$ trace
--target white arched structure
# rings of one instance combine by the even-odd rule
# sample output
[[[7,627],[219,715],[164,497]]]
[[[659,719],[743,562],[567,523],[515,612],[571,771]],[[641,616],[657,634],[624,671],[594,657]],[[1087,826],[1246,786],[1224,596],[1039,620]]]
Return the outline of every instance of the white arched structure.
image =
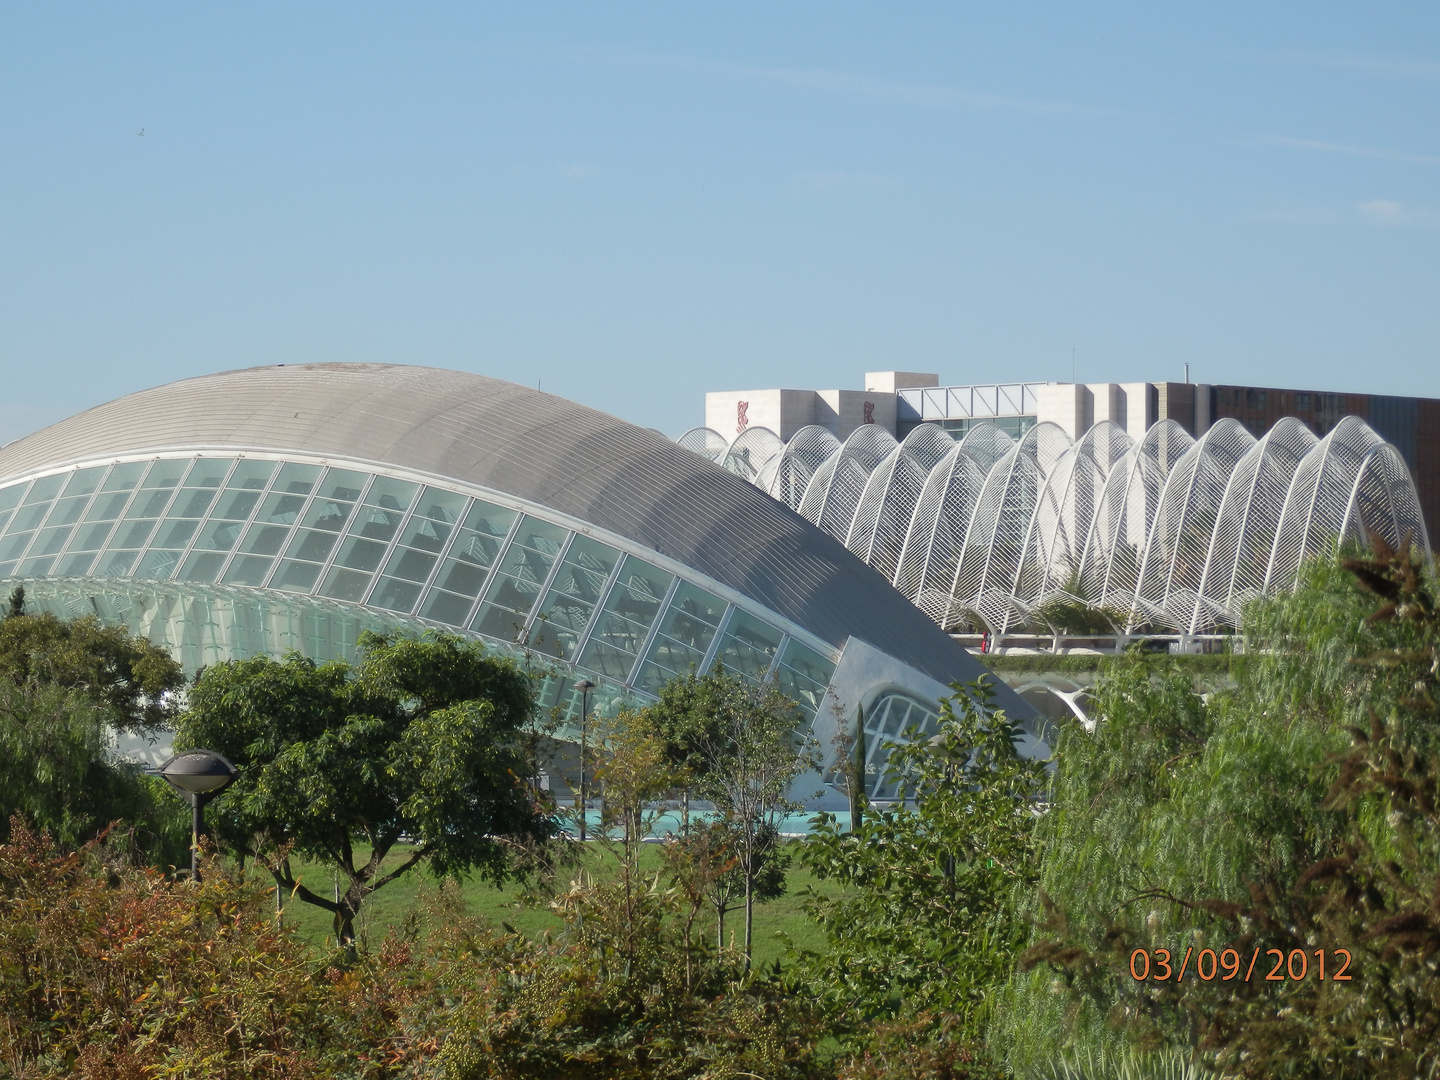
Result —
[[[1234,419],[1221,419],[1197,441],[1174,420],[1157,422],[1137,443],[1117,424],[1102,421],[1075,443],[1055,424],[1038,424],[1017,442],[990,423],[978,424],[958,443],[936,425],[917,425],[900,444],[875,424],[860,427],[842,443],[818,424],[803,428],[784,444],[766,429],[750,429],[727,448],[716,449],[707,428],[685,433],[686,444],[761,487],[839,540],[944,628],[1004,631],[1044,627],[1051,602],[1096,606],[1129,631],[1147,627],[1191,634],[1237,625],[1243,604],[1260,591],[1293,585],[1303,561],[1342,539],[1365,542],[1371,531],[1397,547],[1408,537],[1429,552],[1429,543],[1413,479],[1398,451],[1357,418],[1347,417],[1322,440],[1296,418],[1284,418],[1258,441]]]

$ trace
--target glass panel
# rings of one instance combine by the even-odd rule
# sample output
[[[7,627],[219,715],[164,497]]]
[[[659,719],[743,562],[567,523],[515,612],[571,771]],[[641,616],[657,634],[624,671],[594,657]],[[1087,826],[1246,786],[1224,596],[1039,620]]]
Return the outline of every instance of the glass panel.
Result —
[[[80,496],[62,499],[55,503],[46,522],[47,526],[65,525],[72,524],[79,519],[88,501],[89,496]]]
[[[212,488],[196,488],[186,487],[180,491],[170,512],[170,516],[185,518],[199,518],[204,516],[215,499],[217,492]]]
[[[335,567],[329,572],[321,589],[321,595],[336,599],[354,602],[362,601],[373,579],[373,574],[366,573]]]
[[[309,592],[319,575],[320,565],[313,563],[288,560],[281,562],[270,587],[284,591],[301,592]]]
[[[169,548],[183,548],[188,545],[198,526],[198,520],[172,520],[166,523],[167,527],[161,533],[162,538],[158,542],[161,546]]]
[[[41,577],[50,575],[50,569],[55,561],[55,557],[52,555],[39,558],[31,557],[20,563],[15,576],[26,577]]]
[[[197,549],[204,550],[226,552],[233,548],[243,527],[240,522],[218,521],[212,518],[196,544]]]
[[[153,518],[162,516],[173,494],[173,489],[142,489],[135,496],[125,514],[126,519]]]
[[[418,484],[383,476],[376,476],[365,499],[365,505],[402,513],[408,509],[419,490]]]
[[[186,560],[177,576],[177,580],[186,581],[214,582],[227,556],[222,552],[202,551],[196,550]]]
[[[243,555],[236,558],[224,575],[223,581],[227,583],[254,586],[261,586],[275,560],[271,558],[257,555]]]
[[[136,570],[134,576],[143,579],[167,579],[174,570],[179,558],[180,552],[172,550],[152,550],[146,553]]]
[[[232,489],[259,490],[266,487],[276,468],[276,462],[250,459],[244,459],[239,462],[229,479],[226,486]]]
[[[420,593],[421,585],[410,582],[381,577],[374,593],[369,601],[370,605],[407,613],[411,612]]]
[[[517,513],[483,502],[476,502],[467,514],[436,580],[436,585],[452,593],[474,597],[478,594]]]
[[[242,552],[264,555],[277,555],[291,531],[286,525],[267,525],[258,523],[250,527],[241,546]]]
[[[306,495],[287,493],[276,490],[267,497],[256,520],[273,524],[291,525],[296,521],[306,502]]]
[[[259,491],[227,489],[220,497],[218,506],[212,517],[230,520],[247,520],[260,499]]]
[[[274,491],[300,495],[308,495],[314,486],[322,471],[322,467],[292,462],[285,462],[274,485]]]
[[[464,496],[427,487],[421,497],[400,541],[403,545],[425,551],[437,553],[442,550],[463,510],[466,500]]]
[[[129,462],[114,466],[102,487],[102,492],[123,491],[132,491],[147,467],[145,462]]]
[[[366,539],[362,537],[353,535],[346,539],[337,561],[340,565],[354,569],[373,572],[378,567],[386,549],[386,545],[383,541]]]
[[[168,459],[153,461],[141,487],[159,489],[171,489],[175,488],[191,463],[189,459]]]
[[[48,503],[58,492],[61,486],[67,478],[67,474],[62,473],[49,476],[33,481],[30,490],[25,496],[23,505],[31,505],[43,502]]]
[[[458,626],[463,626],[474,602],[473,596],[461,596],[433,588],[428,595],[421,615],[425,618]]]
[[[591,538],[577,535],[570,545],[532,630],[530,644],[538,651],[563,659],[572,658],[612,570],[620,558],[617,551]]]
[[[58,575],[62,577],[80,577],[88,575],[91,567],[97,557],[94,552],[78,553],[73,553],[66,556],[61,562],[57,571]]]
[[[115,492],[113,493],[103,493],[97,496],[84,518],[88,521],[112,521],[118,519],[130,496],[128,492]]]
[[[194,488],[217,488],[221,486],[234,463],[234,458],[199,458],[195,463],[186,479],[186,486]]]
[[[338,538],[335,532],[316,530],[300,530],[292,540],[286,551],[287,556],[318,562],[322,562],[327,559]]]
[[[736,609],[717,653],[716,662],[722,664],[729,672],[741,674],[756,680],[765,679],[782,636],[779,630],[764,623],[749,613]]]
[[[597,621],[580,664],[589,669],[622,681],[628,677],[672,580],[672,575],[633,556],[627,556],[615,584]]]
[[[50,528],[40,531],[37,535],[35,544],[30,553],[32,557],[37,556],[55,554],[61,549],[73,529],[69,526],[63,526],[59,528]]]
[[[23,482],[0,489],[0,512],[12,509],[19,504],[26,486]]]
[[[423,584],[436,560],[435,555],[402,547],[398,547],[392,555],[385,569],[386,574]]]
[[[526,516],[522,520],[516,534],[515,542],[554,559],[569,532],[564,527]]]
[[[471,627],[478,632],[509,641],[517,640],[534,605],[566,534],[564,530],[549,523],[526,517],[522,521],[515,542],[511,544],[487,590],[485,601]],[[521,546],[521,539],[534,546]]]
[[[17,559],[23,554],[33,536],[33,531],[16,534],[7,534],[3,542],[0,542],[0,561],[7,561]]]
[[[318,490],[317,494],[326,498],[353,503],[358,499],[369,474],[357,471],[331,468],[327,472]]]
[[[306,527],[323,529],[333,533],[338,533],[343,529],[354,507],[353,502],[339,501],[318,495],[311,503],[301,523]]]
[[[72,473],[64,491],[66,497],[92,494],[98,487],[107,467],[102,465],[78,470]]]
[[[72,544],[72,550],[94,552],[104,547],[104,542],[113,527],[108,522],[83,527],[77,531],[77,538]]]
[[[137,548],[143,546],[148,540],[156,525],[156,520],[146,520],[124,523],[117,532],[116,538],[112,545],[117,548]]]
[[[677,675],[700,669],[726,606],[724,601],[691,583],[681,581],[665,613],[638,680],[638,685],[652,693],[658,692],[660,685]]]
[[[9,526],[9,532],[28,531],[38,527],[51,505],[46,502],[22,506],[17,510]]]
[[[102,555],[99,566],[98,576],[107,577],[121,577],[128,574],[138,555],[139,551],[108,551]]]
[[[834,664],[792,638],[787,645],[776,670],[776,683],[781,690],[812,713],[820,707],[827,687],[834,672]]]

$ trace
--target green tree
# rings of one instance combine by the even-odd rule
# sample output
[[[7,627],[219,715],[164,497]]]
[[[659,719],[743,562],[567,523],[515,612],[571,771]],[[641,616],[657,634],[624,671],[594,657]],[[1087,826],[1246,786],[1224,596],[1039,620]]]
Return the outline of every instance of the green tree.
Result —
[[[977,1043],[983,1034],[988,1004],[1009,975],[1028,930],[1013,906],[1013,892],[1033,887],[1038,863],[1034,831],[1045,783],[1044,764],[1021,757],[1016,748],[1022,733],[1003,711],[992,706],[993,687],[984,679],[955,687],[955,695],[942,702],[937,733],[927,739],[917,730],[890,751],[889,767],[905,798],[898,806],[869,809],[859,824],[843,831],[831,815],[820,815],[801,858],[817,876],[845,887],[837,896],[810,892],[806,908],[825,930],[831,949],[823,956],[807,958],[813,982],[852,1037],[864,1042],[876,1024],[900,1020],[912,1024],[908,1038]]]
[[[339,661],[319,665],[295,653],[278,662],[265,657],[219,664],[200,674],[176,727],[177,748],[207,747],[223,753],[241,770],[238,779],[210,807],[211,826],[227,850],[267,861],[278,887],[334,914],[338,939],[352,942],[356,915],[367,897],[423,862],[441,876],[478,872],[499,882],[512,871],[516,849],[546,840],[554,830],[529,785],[533,769],[524,736],[534,708],[531,679],[512,661],[494,656],[477,643],[443,634],[414,638],[365,634],[357,668]],[[289,860],[291,853],[332,866],[346,884],[337,902],[296,879]],[[392,851],[402,854],[398,866],[383,866]]]
[[[1374,558],[1324,559],[1307,567],[1296,592],[1255,602],[1246,615],[1248,657],[1234,690],[1202,701],[1170,666],[1123,665],[1100,687],[1101,722],[1093,738],[1070,734],[1061,743],[1052,810],[1045,820],[1047,913],[1008,1002],[1013,1047],[1050,1048],[1104,1041],[1106,1025],[1138,1047],[1171,1047],[1199,1054],[1235,1076],[1434,1076],[1440,1035],[1440,914],[1440,779],[1437,692],[1440,645],[1434,586],[1416,553],[1392,551],[1373,538]],[[1136,980],[1126,970],[1131,951],[1161,948],[1177,958],[1233,948],[1247,966],[1255,955],[1268,973],[1277,953],[1308,972],[1307,979],[1204,978]],[[1336,981],[1337,948],[1350,953],[1352,979]],[[1315,950],[1325,951],[1331,977],[1320,981]]]
[[[22,588],[11,595],[9,612],[0,623],[0,841],[7,835],[9,817],[16,813],[71,848],[92,839],[100,830],[119,819],[139,854],[149,858],[174,861],[182,850],[183,816],[162,785],[115,759],[110,745],[115,731],[153,733],[174,714],[174,694],[183,684],[183,672],[167,653],[143,639],[128,636],[123,628],[103,628],[93,616],[67,621],[48,613],[26,614]]]
[[[797,704],[772,684],[757,685],[717,668],[711,674],[681,676],[662,688],[659,702],[645,712],[669,762],[686,777],[689,789],[701,799],[711,802],[730,828],[730,842],[744,886],[744,952],[750,957],[753,933],[753,909],[768,862],[783,855],[776,841],[783,818],[804,805],[790,797],[791,786],[805,773],[819,766],[815,742],[803,734],[807,719]]]

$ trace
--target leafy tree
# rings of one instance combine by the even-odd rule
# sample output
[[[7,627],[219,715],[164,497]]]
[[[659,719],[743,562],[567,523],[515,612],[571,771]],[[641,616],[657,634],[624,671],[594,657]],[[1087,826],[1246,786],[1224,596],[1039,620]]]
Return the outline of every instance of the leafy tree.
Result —
[[[1044,766],[1017,754],[1020,731],[1004,712],[991,706],[993,687],[984,679],[955,687],[955,695],[942,702],[937,734],[928,739],[912,729],[911,740],[890,749],[890,768],[908,799],[889,809],[871,808],[851,831],[841,830],[832,815],[819,816],[801,859],[817,876],[846,887],[839,895],[824,896],[811,889],[806,908],[825,930],[831,951],[807,960],[816,986],[853,1036],[866,1038],[875,1024],[896,1020],[911,1024],[909,1038],[933,1037],[945,1042],[976,1043],[982,1035],[989,1002],[1008,976],[1028,930],[1011,903],[1012,892],[1033,886],[1037,867],[1036,840],[1037,804],[1044,792]]]
[[[110,740],[115,731],[151,732],[173,715],[173,693],[183,685],[182,669],[162,650],[117,628],[103,628],[93,616],[67,621],[50,614],[26,614],[22,588],[11,595],[9,613],[0,623],[0,841],[7,835],[9,817],[16,812],[69,847],[81,845],[119,818],[129,826],[113,835],[128,837],[140,855],[173,862],[183,849],[183,817],[162,784],[113,759]]]
[[[1034,1045],[1065,1021],[1094,1038],[1107,1019],[1138,1047],[1167,1045],[1198,1053],[1234,1075],[1409,1077],[1436,1073],[1440,1040],[1440,811],[1437,686],[1440,640],[1434,585],[1409,547],[1397,553],[1372,537],[1375,557],[1320,561],[1307,568],[1296,593],[1256,602],[1246,614],[1248,644],[1263,651],[1241,667],[1237,689],[1201,704],[1174,676],[1144,678],[1132,667],[1101,687],[1102,722],[1093,739],[1062,742],[1054,808],[1046,822],[1048,915],[1026,960],[1034,969],[1012,994],[1013,1015],[1028,1016],[1011,1037]],[[1132,949],[1168,948],[1175,955],[1228,948],[1271,969],[1274,950],[1305,959],[1308,978],[1136,980],[1123,974]],[[1336,981],[1337,948],[1350,952],[1352,979]],[[1330,978],[1319,980],[1315,950],[1325,950]]]
[[[803,805],[790,798],[790,787],[800,776],[819,765],[815,744],[801,734],[806,720],[798,705],[772,684],[755,685],[718,667],[710,674],[681,676],[662,688],[659,702],[645,712],[668,760],[687,777],[691,791],[714,805],[732,833],[732,847],[744,885],[744,950],[747,957],[752,953],[753,909],[767,861],[780,853],[774,841],[784,817]]]
[[[198,677],[176,731],[176,747],[208,747],[223,753],[241,770],[238,779],[210,807],[212,827],[228,851],[266,860],[279,887],[334,914],[338,938],[353,941],[355,917],[367,897],[423,862],[441,876],[477,871],[499,882],[512,870],[515,848],[545,840],[554,830],[527,783],[532,771],[522,736],[534,710],[531,680],[517,665],[455,635],[428,635],[421,639],[367,634],[361,638],[363,657],[357,668],[338,661],[319,665],[295,653],[278,662],[265,657],[217,664]],[[309,889],[291,870],[291,853],[333,866],[346,884],[338,902]],[[399,864],[387,869],[386,856],[399,851]]]

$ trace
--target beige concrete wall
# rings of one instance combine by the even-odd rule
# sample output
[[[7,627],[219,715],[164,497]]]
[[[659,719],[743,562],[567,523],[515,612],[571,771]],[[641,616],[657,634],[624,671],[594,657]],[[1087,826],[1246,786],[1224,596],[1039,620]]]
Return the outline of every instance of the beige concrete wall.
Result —
[[[1088,429],[1089,424],[1091,393],[1086,385],[1060,383],[1041,386],[1036,390],[1037,406],[1037,423],[1052,422],[1064,429],[1072,440],[1077,439]]]
[[[782,439],[789,439],[799,428],[815,422],[816,392],[808,390],[772,389],[706,393],[705,424],[731,441],[739,434],[739,402],[745,402],[746,427],[763,426],[773,431]]]
[[[1135,383],[1119,384],[1119,389],[1124,398],[1123,411],[1125,431],[1137,442],[1142,439],[1155,417],[1149,402],[1150,383]]]
[[[839,439],[844,439],[865,423],[865,405],[870,404],[871,421],[895,434],[897,399],[895,393],[839,390],[816,391],[815,422],[830,429]]]
[[[1116,424],[1123,428],[1125,424],[1126,402],[1124,392],[1118,384],[1107,383],[1105,384],[1087,384],[1091,397],[1091,426],[1108,421]]]
[[[929,373],[889,371],[885,372],[866,372],[864,384],[867,391],[893,393],[901,389],[935,387],[939,385],[939,374]]]

